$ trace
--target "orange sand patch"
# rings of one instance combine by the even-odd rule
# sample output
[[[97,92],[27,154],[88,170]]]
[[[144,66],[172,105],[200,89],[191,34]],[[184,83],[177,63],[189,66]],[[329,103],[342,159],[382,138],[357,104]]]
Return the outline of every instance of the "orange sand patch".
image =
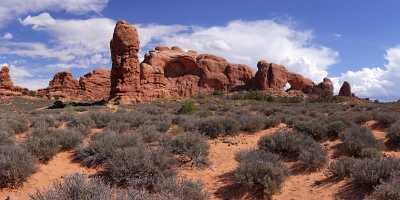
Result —
[[[45,189],[51,185],[54,181],[61,180],[65,177],[72,174],[77,173],[82,173],[90,175],[95,173],[96,170],[82,167],[77,163],[73,163],[71,158],[73,154],[72,152],[63,152],[58,154],[51,160],[46,164],[41,164],[36,172],[31,176],[27,180],[23,185],[23,186],[17,189],[4,189],[0,190],[0,199],[2,200],[8,197],[8,195],[12,199],[20,200],[24,200],[29,199],[29,195],[39,190]]]

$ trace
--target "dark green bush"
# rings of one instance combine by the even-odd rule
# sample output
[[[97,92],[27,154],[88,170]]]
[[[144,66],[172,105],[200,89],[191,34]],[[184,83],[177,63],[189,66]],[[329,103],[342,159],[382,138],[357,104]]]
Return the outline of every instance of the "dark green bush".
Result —
[[[113,132],[104,132],[106,133],[101,133],[95,136],[92,141],[88,146],[82,147],[78,149],[75,155],[75,160],[81,162],[85,166],[90,167],[94,167],[102,164],[113,157],[116,150],[129,147],[136,146],[140,146],[142,143],[140,139],[137,135],[127,134],[117,134]]]
[[[0,145],[0,188],[7,187],[15,187],[21,185],[25,180],[28,177],[34,172],[36,168],[34,160],[30,153],[24,149],[18,146],[14,145]]]
[[[398,145],[400,144],[400,121],[397,122],[392,125],[391,126],[388,131],[386,137],[389,141],[391,144]]]
[[[104,166],[104,170],[100,173],[107,181],[113,184],[125,186],[132,186],[140,188],[147,188],[152,187],[158,183],[164,178],[171,177],[174,175],[174,171],[172,170],[172,166],[174,163],[173,157],[168,152],[161,149],[152,149],[148,147],[140,146],[130,147],[116,150],[111,158],[107,160]]]
[[[176,112],[179,114],[193,114],[197,109],[193,101],[184,101],[181,106],[181,108]]]
[[[271,199],[272,195],[280,191],[283,184],[288,175],[288,172],[285,166],[279,161],[278,156],[272,154],[267,152],[261,151],[252,151],[248,152],[243,152],[238,155],[237,158],[239,161],[239,165],[235,172],[235,179],[240,183],[250,188],[262,191],[266,199]]]
[[[326,126],[328,137],[334,139],[338,137],[339,137],[340,133],[344,131],[347,127],[347,126],[344,122],[340,120],[335,120],[337,121],[328,122],[328,124]]]
[[[369,149],[368,151],[372,151],[371,149],[375,149],[379,150],[381,146],[379,142],[368,128],[353,126],[345,132],[339,135],[342,140],[344,145],[345,150],[352,156],[359,157],[363,156],[362,155],[363,149]]]
[[[32,200],[111,200],[113,195],[111,187],[104,183],[100,180],[95,178],[94,179],[86,180],[85,176],[81,174],[75,174],[65,178],[62,182],[57,182],[52,185],[46,192],[38,191],[29,198]]]
[[[209,146],[207,142],[207,138],[197,133],[189,133],[187,132],[180,134],[168,142],[168,146],[172,153],[187,156],[198,166],[206,165],[208,161],[207,158],[208,154]]]
[[[391,177],[390,180],[384,182],[376,187],[372,195],[371,194],[372,199],[379,200],[399,200],[400,198],[400,176],[396,175],[395,175]]]
[[[357,160],[354,164],[352,168],[350,173],[352,178],[355,183],[366,186],[375,186],[389,179],[391,175],[400,171],[400,160],[392,158],[372,158],[368,159]]]

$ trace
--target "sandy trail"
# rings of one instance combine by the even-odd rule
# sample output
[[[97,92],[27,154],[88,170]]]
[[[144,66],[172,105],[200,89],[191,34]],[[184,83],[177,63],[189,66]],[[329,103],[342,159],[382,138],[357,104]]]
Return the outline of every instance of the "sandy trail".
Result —
[[[227,139],[218,139],[209,141],[210,149],[209,155],[210,165],[206,168],[202,169],[192,168],[185,168],[178,170],[178,176],[193,180],[196,180],[202,182],[205,188],[210,194],[210,199],[231,199],[241,195],[244,198],[249,195],[244,191],[240,191],[234,183],[233,180],[233,172],[239,164],[235,159],[235,156],[239,151],[253,149],[257,148],[257,141],[263,136],[272,134],[284,126],[282,125],[279,127],[260,131],[254,134],[241,134],[235,137]]]
[[[13,199],[20,200],[24,200],[29,199],[29,195],[35,192],[39,189],[45,189],[55,181],[63,179],[66,176],[71,175],[75,173],[94,174],[97,170],[80,167],[79,163],[73,163],[71,157],[73,156],[73,152],[61,152],[46,164],[41,164],[35,173],[27,179],[24,183],[22,187],[15,189],[6,189],[0,190],[0,200],[6,199],[9,195]]]

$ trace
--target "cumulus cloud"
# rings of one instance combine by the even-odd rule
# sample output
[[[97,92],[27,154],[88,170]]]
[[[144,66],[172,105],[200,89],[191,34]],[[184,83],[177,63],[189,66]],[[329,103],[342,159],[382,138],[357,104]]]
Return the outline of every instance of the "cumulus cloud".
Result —
[[[13,39],[13,35],[10,33],[8,32],[4,34],[2,38],[5,40],[9,40]]]
[[[47,87],[49,79],[39,78],[35,77],[33,73],[28,69],[30,68],[14,65],[16,64],[2,63],[4,64],[0,64],[1,67],[5,66],[9,67],[10,71],[10,76],[14,84],[15,85],[27,88],[29,88],[34,90]]]
[[[335,85],[339,87],[343,81],[347,81],[351,83],[353,92],[357,95],[363,97],[369,97],[375,99],[393,100],[395,98],[400,96],[400,88],[397,86],[400,79],[400,47],[395,47],[387,50],[386,52],[385,59],[387,63],[382,67],[376,67],[370,68],[366,67],[356,71],[348,71],[342,74],[334,79]]]
[[[0,26],[3,26],[10,21],[15,19],[19,16],[27,14],[32,12],[53,11],[65,11],[69,13],[80,14],[91,12],[101,12],[107,5],[109,0],[0,0]]]

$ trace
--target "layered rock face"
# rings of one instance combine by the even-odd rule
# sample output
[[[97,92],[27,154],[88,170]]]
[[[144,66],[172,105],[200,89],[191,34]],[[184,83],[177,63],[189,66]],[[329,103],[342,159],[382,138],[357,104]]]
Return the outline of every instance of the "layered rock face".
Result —
[[[54,99],[59,99],[79,101],[84,100],[96,101],[105,100],[109,98],[111,82],[110,79],[110,71],[105,69],[97,69],[80,78],[80,81],[76,80],[70,72],[61,72],[57,73],[54,77],[49,83],[49,87],[45,89],[38,90],[39,95]]]
[[[154,100],[156,98],[193,96],[200,94],[209,94],[215,91],[229,91],[245,87],[249,83],[253,76],[252,70],[246,65],[231,64],[223,58],[217,56],[206,54],[198,54],[193,51],[184,51],[176,46],[171,48],[162,46],[158,47],[146,54],[143,62],[139,64],[137,55],[139,48],[139,39],[136,29],[126,22],[122,21],[117,23],[112,40],[110,44],[113,64],[111,72],[111,98],[123,104]]]
[[[7,66],[3,66],[0,71],[0,95],[7,96],[16,96],[25,95],[29,93],[30,92],[28,89],[16,86],[15,87],[11,79],[9,69]]]
[[[352,97],[353,95],[352,93],[350,84],[346,81],[342,84],[342,85],[339,91],[339,96]]]
[[[80,88],[85,98],[97,101],[104,100],[108,100],[109,98],[111,86],[110,71],[106,69],[97,69],[80,78],[79,81]]]

